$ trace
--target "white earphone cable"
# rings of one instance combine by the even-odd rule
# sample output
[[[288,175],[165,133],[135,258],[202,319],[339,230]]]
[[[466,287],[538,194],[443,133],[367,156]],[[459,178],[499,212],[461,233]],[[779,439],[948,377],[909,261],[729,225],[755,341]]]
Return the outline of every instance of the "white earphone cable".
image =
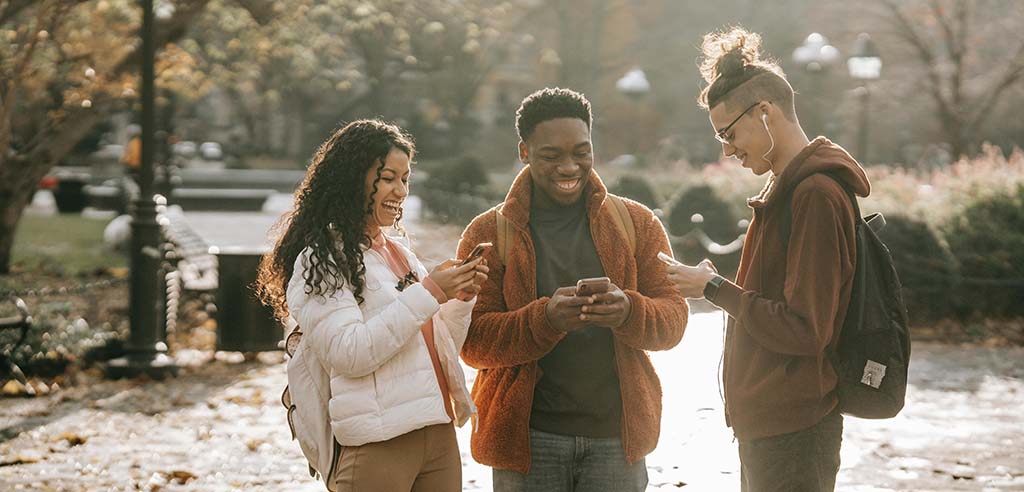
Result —
[[[767,114],[762,112],[762,121],[765,129],[771,141],[771,145],[767,152],[763,154],[762,158],[771,164],[773,163],[766,157],[773,151],[775,144],[774,139],[768,127],[767,122]]]

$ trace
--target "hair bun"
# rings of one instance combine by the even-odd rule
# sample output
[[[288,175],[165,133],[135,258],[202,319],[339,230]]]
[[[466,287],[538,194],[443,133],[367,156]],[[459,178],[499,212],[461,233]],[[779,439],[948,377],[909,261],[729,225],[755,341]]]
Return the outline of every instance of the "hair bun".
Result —
[[[729,78],[742,75],[746,68],[760,63],[760,48],[762,40],[759,34],[750,32],[740,27],[732,27],[725,31],[713,32],[705,35],[702,45],[702,50],[704,57],[700,69],[705,81],[710,83],[722,76]]]

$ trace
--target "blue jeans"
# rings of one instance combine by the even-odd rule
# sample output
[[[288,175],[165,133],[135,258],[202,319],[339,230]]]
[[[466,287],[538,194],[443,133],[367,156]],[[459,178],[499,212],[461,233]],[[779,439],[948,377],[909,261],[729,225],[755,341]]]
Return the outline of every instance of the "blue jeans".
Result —
[[[493,491],[499,492],[644,492],[648,483],[648,477],[644,459],[630,465],[626,462],[621,438],[595,438],[559,435],[530,429],[531,468],[526,475],[514,471],[493,469]]]
[[[786,434],[738,442],[741,465],[741,492],[833,492],[840,463],[840,453],[843,425],[843,417],[836,411],[825,417],[817,424],[809,428]]]

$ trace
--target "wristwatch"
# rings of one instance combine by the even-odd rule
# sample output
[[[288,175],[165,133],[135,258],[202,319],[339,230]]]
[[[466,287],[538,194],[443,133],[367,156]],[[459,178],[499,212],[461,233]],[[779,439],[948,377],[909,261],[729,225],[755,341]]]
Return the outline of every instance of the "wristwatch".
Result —
[[[716,275],[710,279],[704,287],[703,294],[706,300],[710,302],[714,302],[720,287],[726,280],[725,278],[719,275]]]

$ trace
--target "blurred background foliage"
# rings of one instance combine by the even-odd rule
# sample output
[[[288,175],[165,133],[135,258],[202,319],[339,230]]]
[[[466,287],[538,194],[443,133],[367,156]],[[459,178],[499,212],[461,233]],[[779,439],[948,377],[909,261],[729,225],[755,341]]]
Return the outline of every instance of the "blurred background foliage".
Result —
[[[1024,83],[1024,2],[1013,0],[871,0],[853,3],[836,0],[721,1],[635,0],[157,0],[159,127],[182,140],[220,142],[242,167],[303,169],[319,143],[344,121],[377,115],[400,123],[416,137],[419,151],[412,185],[430,219],[460,225],[501,200],[518,169],[513,113],[522,97],[543,86],[565,86],[584,92],[594,105],[598,170],[610,189],[659,210],[679,256],[690,262],[707,254],[691,233],[697,227],[721,245],[734,240],[750,213],[744,202],[765,183],[725,158],[695,97],[704,83],[696,70],[702,34],[733,23],[764,34],[765,50],[777,58],[798,93],[797,110],[809,135],[825,134],[850,150],[867,166],[874,192],[861,204],[865,212],[882,211],[891,219],[884,236],[897,260],[915,321],[1024,316],[1024,229],[1021,218],[1024,157],[1015,148],[1024,138]],[[15,228],[36,184],[55,165],[78,165],[103,145],[126,141],[126,127],[138,113],[139,9],[133,0],[0,1],[0,273],[8,270]],[[844,62],[860,32],[870,33],[885,64],[879,78],[866,83],[848,75]],[[812,32],[822,33],[840,54],[832,62],[803,63],[792,56]],[[617,83],[637,68],[650,84],[627,90]],[[870,144],[862,152],[857,144],[865,109]],[[726,273],[736,267],[736,253],[714,259]]]

